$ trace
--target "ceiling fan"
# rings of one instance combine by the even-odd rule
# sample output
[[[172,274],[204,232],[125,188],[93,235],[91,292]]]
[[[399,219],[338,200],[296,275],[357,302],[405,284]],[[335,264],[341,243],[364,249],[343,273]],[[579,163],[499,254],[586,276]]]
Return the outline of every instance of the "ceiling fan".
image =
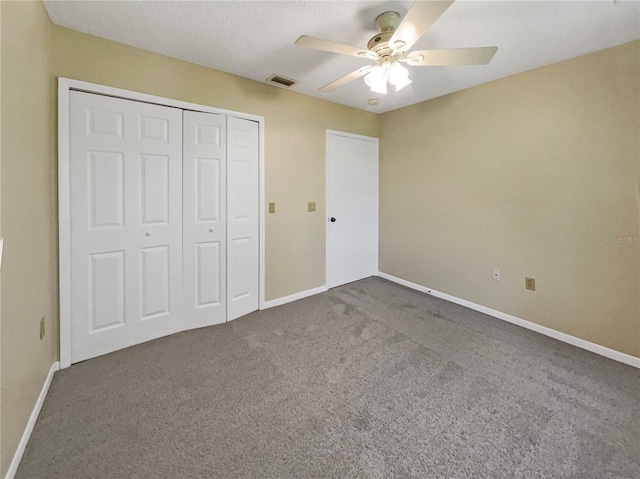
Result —
[[[409,72],[401,63],[413,66],[481,65],[488,64],[496,53],[498,48],[494,46],[433,50],[409,51],[414,44],[451,5],[454,1],[428,1],[416,0],[402,21],[398,12],[387,11],[377,17],[375,23],[380,33],[371,38],[365,49],[355,47],[304,35],[296,40],[296,45],[368,59],[374,62],[320,88],[320,92],[330,92],[365,75],[365,82],[375,93],[387,94],[387,84],[392,84],[397,92],[411,83]]]

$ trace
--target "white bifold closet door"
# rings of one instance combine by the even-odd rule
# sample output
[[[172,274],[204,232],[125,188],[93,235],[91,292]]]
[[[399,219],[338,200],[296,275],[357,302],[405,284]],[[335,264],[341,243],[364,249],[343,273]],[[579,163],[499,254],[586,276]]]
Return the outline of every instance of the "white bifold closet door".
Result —
[[[182,110],[118,99],[73,91],[70,97],[71,272],[72,363],[185,329],[182,300]]]
[[[259,302],[259,165],[258,122],[223,115],[197,112],[74,91],[70,95],[71,295],[71,359],[73,363],[186,329],[211,325],[231,320],[257,310]]]

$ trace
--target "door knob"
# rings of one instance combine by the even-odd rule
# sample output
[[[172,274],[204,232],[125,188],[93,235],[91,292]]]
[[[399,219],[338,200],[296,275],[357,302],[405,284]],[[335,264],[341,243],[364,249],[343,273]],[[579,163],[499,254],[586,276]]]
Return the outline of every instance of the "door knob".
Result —
[[[152,231],[147,231],[146,230],[145,235],[148,237],[152,235]]]
[[[332,223],[336,222],[336,218],[335,217],[331,217],[330,220]]]
[[[211,232],[211,233],[215,231],[215,228],[211,227],[213,228],[209,228],[209,232]]]

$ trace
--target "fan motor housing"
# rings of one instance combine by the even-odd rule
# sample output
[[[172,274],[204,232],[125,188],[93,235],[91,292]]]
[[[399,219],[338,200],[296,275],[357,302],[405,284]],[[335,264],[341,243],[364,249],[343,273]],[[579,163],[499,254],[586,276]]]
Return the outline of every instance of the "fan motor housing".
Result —
[[[376,18],[375,23],[376,26],[380,32],[369,40],[367,47],[370,51],[376,52],[379,56],[389,55],[392,50],[389,46],[388,43],[400,23],[401,18],[398,12],[392,11],[388,11],[381,14]]]
[[[376,35],[370,39],[367,45],[368,49],[379,54],[383,54],[385,49],[391,51],[388,45],[389,41],[393,35],[394,31],[390,31],[386,32],[382,32]]]

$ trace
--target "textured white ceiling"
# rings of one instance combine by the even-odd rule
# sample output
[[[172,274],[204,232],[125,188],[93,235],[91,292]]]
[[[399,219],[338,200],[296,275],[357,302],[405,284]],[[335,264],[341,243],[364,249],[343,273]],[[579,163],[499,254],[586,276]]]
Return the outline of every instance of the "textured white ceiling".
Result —
[[[392,110],[510,75],[600,50],[640,38],[640,1],[509,1],[457,0],[415,45],[412,49],[449,48],[476,46],[499,46],[499,51],[488,66],[409,67],[413,84],[400,92],[381,95],[370,92],[361,78],[331,93],[319,93],[318,88],[367,64],[367,60],[294,46],[294,41],[303,34],[361,47],[377,32],[374,23],[376,16],[385,11],[398,11],[403,17],[413,1],[189,1],[70,1],[44,0],[52,23],[259,81],[277,73],[300,81],[291,90],[338,103],[378,113]],[[369,98],[380,98],[379,106],[369,106]]]

